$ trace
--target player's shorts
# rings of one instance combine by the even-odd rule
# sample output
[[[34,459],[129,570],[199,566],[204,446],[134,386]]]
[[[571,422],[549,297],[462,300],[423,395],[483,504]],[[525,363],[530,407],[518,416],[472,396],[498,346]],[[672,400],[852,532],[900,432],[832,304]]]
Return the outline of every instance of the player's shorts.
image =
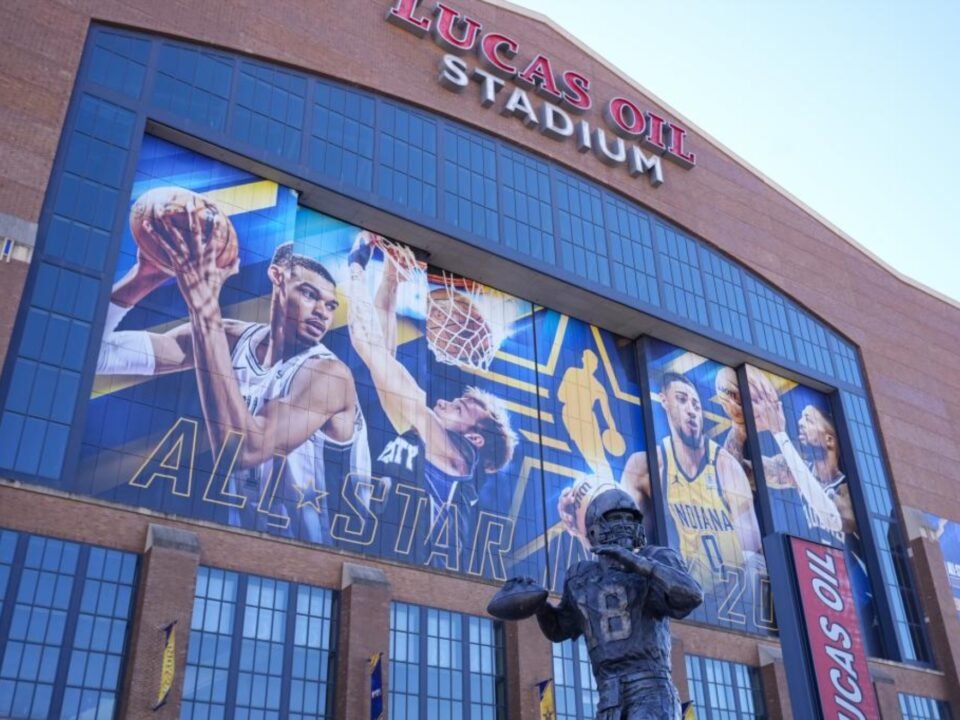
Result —
[[[599,696],[597,720],[680,720],[680,703],[678,693],[669,678],[627,675],[603,682],[599,688]]]

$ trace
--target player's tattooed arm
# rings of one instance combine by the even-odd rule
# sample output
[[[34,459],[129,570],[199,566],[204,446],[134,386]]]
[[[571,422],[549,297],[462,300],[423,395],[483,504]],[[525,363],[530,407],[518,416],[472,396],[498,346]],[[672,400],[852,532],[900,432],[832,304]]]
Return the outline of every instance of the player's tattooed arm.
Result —
[[[717,459],[718,478],[724,494],[731,507],[734,525],[740,540],[741,546],[745,553],[757,553],[762,551],[761,536],[754,506],[750,484],[741,464],[725,450],[720,450]]]

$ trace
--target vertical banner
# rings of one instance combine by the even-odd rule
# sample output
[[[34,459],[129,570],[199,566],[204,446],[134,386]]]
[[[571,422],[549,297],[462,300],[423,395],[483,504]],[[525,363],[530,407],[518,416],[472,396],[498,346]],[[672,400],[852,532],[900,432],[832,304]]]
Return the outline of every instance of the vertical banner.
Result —
[[[837,425],[826,394],[755,367],[747,366],[748,389],[746,396],[751,404],[760,446],[762,468],[774,524],[773,530],[839,548],[844,552],[853,592],[863,625],[864,639],[869,655],[880,655],[880,636],[879,617],[866,562],[865,548],[854,513],[849,479],[843,464]]]
[[[540,720],[556,720],[556,710],[554,686],[554,682],[551,678],[538,683],[539,702],[540,714]]]
[[[165,704],[174,681],[176,662],[176,637],[175,628],[177,621],[175,620],[161,629],[164,634],[164,646],[162,656],[160,681],[157,699],[152,709],[157,710]]]
[[[652,479],[646,458],[642,458],[641,470],[629,474],[644,513],[654,513],[652,483],[658,481],[665,507],[667,537],[660,542],[678,549],[704,591],[704,603],[690,618],[758,634],[776,634],[769,578],[767,574],[757,510],[754,463],[749,453],[739,384],[735,369],[671,344],[650,339],[647,354],[654,436],[657,443],[654,453],[660,477]]]
[[[594,497],[608,489],[621,486],[638,500],[634,469],[646,457],[638,370],[634,342],[550,309],[537,308],[534,321],[537,364],[538,439],[542,461],[532,465],[533,476],[543,485],[547,524],[546,539],[550,563],[549,590],[561,592],[567,568],[591,557],[585,524],[587,510]]]
[[[382,684],[382,659],[383,653],[378,653],[371,657],[369,663],[370,685],[370,720],[383,720],[384,714],[384,702]]]
[[[695,720],[696,718],[695,706],[692,700],[683,703],[681,707],[681,716],[682,720]]]
[[[867,662],[867,656],[844,552],[839,549],[795,538],[789,538],[807,639],[822,716],[827,720],[862,720],[879,717],[876,699]]]

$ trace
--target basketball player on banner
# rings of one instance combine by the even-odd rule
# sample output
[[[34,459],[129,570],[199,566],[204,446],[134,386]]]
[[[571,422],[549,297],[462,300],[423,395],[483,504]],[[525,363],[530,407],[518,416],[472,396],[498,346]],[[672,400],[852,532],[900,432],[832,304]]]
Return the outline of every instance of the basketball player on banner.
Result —
[[[470,386],[457,399],[437,399],[431,408],[426,394],[410,371],[397,359],[397,298],[402,283],[426,285],[424,270],[408,248],[366,231],[359,232],[349,257],[350,274],[349,332],[355,351],[368,368],[384,411],[397,434],[379,454],[375,474],[392,483],[411,484],[425,491],[431,504],[428,536],[416,538],[415,561],[450,565],[450,556],[434,553],[435,546],[453,547],[459,556],[466,542],[471,542],[480,488],[485,475],[498,472],[510,463],[517,441],[506,412],[495,395]],[[473,306],[470,297],[451,286],[434,290],[427,302],[426,335],[432,353],[445,364],[481,366],[497,349],[484,317]],[[374,252],[382,252],[384,260],[375,292],[371,294],[367,269]]]
[[[678,372],[666,372],[662,378],[659,397],[670,433],[661,439],[657,451],[661,488],[668,510],[670,545],[677,544],[692,573],[709,597],[714,587],[730,585],[750,591],[756,587],[756,575],[765,571],[759,528],[755,513],[750,485],[742,466],[730,453],[705,435],[703,410],[698,389],[690,379]],[[633,496],[642,509],[652,508],[651,476],[646,452],[634,453],[627,461],[622,480],[623,488]],[[747,608],[753,601],[747,596]]]
[[[271,291],[269,324],[225,319],[218,296],[225,281],[239,270],[238,238],[229,219],[212,201],[183,188],[163,187],[142,194],[131,209],[130,228],[139,248],[137,263],[113,288],[97,369],[100,375],[153,375],[194,370],[212,453],[216,456],[238,433],[242,439],[229,481],[231,494],[243,497],[242,507],[232,521],[242,526],[317,543],[331,543],[329,499],[340,498],[342,483],[348,478],[367,481],[371,470],[366,428],[349,368],[322,344],[338,305],[335,280],[320,262],[294,251],[293,243],[279,245],[267,270]],[[189,320],[164,332],[117,330],[126,313],[173,277],[188,308]],[[269,515],[258,511],[266,488],[277,472],[283,474]]]

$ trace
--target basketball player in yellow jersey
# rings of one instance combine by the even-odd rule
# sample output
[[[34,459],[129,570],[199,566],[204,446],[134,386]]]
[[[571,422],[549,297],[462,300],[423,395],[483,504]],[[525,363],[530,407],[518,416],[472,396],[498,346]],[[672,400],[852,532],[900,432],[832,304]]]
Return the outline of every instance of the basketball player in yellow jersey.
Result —
[[[702,407],[697,389],[685,376],[668,372],[663,378],[660,400],[666,414],[670,431],[657,448],[658,465],[661,469],[662,490],[670,513],[671,544],[676,542],[692,573],[706,590],[721,582],[735,569],[756,571],[762,565],[761,540],[749,482],[740,463],[727,451],[704,435]],[[621,481],[623,488],[633,496],[642,509],[652,505],[649,468],[646,453],[636,453],[628,459]]]

